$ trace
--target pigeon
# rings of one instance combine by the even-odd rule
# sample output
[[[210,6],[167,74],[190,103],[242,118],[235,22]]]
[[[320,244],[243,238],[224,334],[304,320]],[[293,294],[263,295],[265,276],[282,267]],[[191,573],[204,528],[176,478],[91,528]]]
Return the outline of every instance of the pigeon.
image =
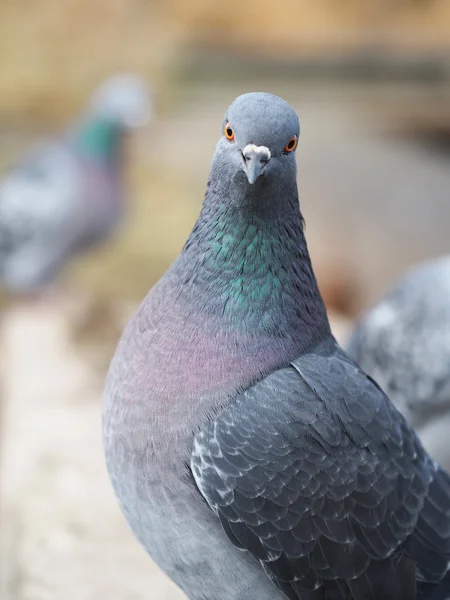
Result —
[[[447,439],[450,432],[450,256],[430,260],[412,268],[379,303],[362,316],[353,329],[346,349],[352,357],[370,376],[374,378],[419,434],[422,442],[430,454],[448,470],[450,469],[450,444]]]
[[[124,192],[122,178],[121,142],[126,132],[147,122],[151,114],[150,91],[145,81],[136,75],[123,73],[109,78],[96,90],[86,111],[78,121],[63,134],[28,151],[18,165],[0,181],[0,287],[11,293],[32,293],[51,283],[72,257],[100,243],[110,236],[120,223],[124,212]]]
[[[161,569],[193,600],[411,600],[417,597],[443,600],[450,589],[450,477],[425,451],[412,428],[375,382],[354,363],[333,338],[308,254],[298,196],[295,153],[300,133],[298,116],[286,101],[269,93],[248,93],[237,98],[227,110],[213,159],[201,213],[179,257],[151,290],[125,328],[106,378],[103,407],[103,441],[108,472],[120,505],[133,533]]]

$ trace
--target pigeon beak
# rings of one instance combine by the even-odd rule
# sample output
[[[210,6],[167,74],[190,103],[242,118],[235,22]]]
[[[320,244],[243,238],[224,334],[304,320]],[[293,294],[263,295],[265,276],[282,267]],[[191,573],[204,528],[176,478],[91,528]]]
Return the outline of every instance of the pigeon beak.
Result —
[[[255,182],[264,171],[265,166],[269,162],[271,155],[270,150],[265,146],[257,146],[253,144],[248,144],[242,152],[244,163],[244,169],[250,184],[254,184]]]

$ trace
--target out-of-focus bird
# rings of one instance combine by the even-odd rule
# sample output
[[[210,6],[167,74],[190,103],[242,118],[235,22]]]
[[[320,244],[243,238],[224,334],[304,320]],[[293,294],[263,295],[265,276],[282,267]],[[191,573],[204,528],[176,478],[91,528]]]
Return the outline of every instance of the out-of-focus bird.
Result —
[[[104,444],[110,477],[125,515],[135,535],[162,569],[194,600],[326,600],[409,600],[427,597],[443,600],[450,557],[450,477],[424,451],[415,433],[380,388],[342,351],[332,336],[307,249],[298,201],[295,152],[299,134],[298,116],[286,102],[271,94],[255,93],[241,96],[229,106],[213,159],[202,211],[178,259],[150,292],[126,328],[109,370],[104,399]]]
[[[131,74],[119,74],[105,81],[94,94],[88,108],[76,124],[58,138],[44,143],[28,152],[19,165],[0,182],[0,286],[10,292],[35,292],[50,283],[73,256],[105,240],[117,227],[124,213],[125,193],[123,188],[121,147],[124,134],[130,129],[145,124],[151,116],[151,100],[149,87],[141,77]]]
[[[348,351],[364,370],[375,379],[418,432],[424,445],[434,458],[450,470],[450,257],[443,257],[419,265],[406,274],[390,292],[361,318],[353,330],[348,345]]]

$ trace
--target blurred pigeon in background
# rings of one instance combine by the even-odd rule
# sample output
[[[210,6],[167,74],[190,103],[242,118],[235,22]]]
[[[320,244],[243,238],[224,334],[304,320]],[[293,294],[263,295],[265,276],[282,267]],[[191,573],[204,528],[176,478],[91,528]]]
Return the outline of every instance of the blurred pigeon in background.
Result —
[[[356,324],[348,345],[348,351],[364,370],[375,379],[418,432],[428,452],[446,468],[450,470],[450,256],[426,262],[413,269],[374,307]]]
[[[62,269],[73,256],[105,240],[115,229],[123,216],[125,196],[122,179],[121,139],[128,130],[146,124],[151,115],[150,90],[143,79],[133,74],[119,74],[108,79],[97,89],[86,111],[77,123],[66,133],[30,151],[16,168],[0,182],[0,286],[10,292],[28,293],[37,291],[52,282]]]
[[[450,477],[425,453],[413,430],[378,386],[342,351],[333,338],[309,258],[298,201],[295,152],[300,126],[294,110],[278,97],[257,92],[239,97],[229,108],[223,123],[223,134],[216,147],[201,214],[178,259],[150,292],[126,328],[109,370],[104,399],[104,445],[109,473],[123,511],[137,538],[163,570],[184,590],[190,600],[326,600],[411,600],[416,597],[444,599],[450,558]]]

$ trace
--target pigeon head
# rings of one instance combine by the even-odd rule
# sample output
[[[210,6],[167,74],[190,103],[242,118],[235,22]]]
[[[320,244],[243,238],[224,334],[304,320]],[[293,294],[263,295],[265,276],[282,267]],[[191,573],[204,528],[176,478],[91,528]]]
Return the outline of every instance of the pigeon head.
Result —
[[[108,79],[100,85],[92,97],[89,108],[71,134],[76,149],[84,155],[105,159],[116,158],[121,141],[128,131],[147,124],[151,116],[151,99],[149,87],[141,77],[131,74],[118,74]]]
[[[191,307],[201,303],[203,313],[207,312],[233,328],[257,331],[291,340],[300,340],[306,344],[320,331],[327,329],[328,323],[307,250],[298,198],[295,151],[299,135],[299,120],[293,109],[279,97],[265,93],[250,93],[239,97],[231,104],[224,117],[222,135],[215,150],[201,213],[172,271],[179,278],[184,300]]]
[[[259,186],[281,178],[296,176],[295,150],[297,146],[300,130],[299,120],[296,113],[289,104],[277,96],[266,93],[249,93],[238,97],[230,106],[226,113],[223,123],[223,134],[218,144],[216,152],[228,163],[228,169],[236,175],[236,179],[242,183]]]
[[[151,93],[149,87],[143,78],[137,75],[131,74],[118,74],[111,77],[101,84],[94,94],[91,103],[91,111],[101,119],[109,121],[119,127],[126,129],[130,129],[141,126],[146,125],[150,119],[152,111],[151,102]]]

